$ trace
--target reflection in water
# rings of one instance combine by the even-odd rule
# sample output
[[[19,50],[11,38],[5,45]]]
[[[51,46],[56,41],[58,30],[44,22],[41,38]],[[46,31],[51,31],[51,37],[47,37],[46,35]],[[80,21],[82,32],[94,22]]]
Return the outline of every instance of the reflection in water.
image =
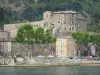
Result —
[[[77,66],[79,67],[0,67],[0,75],[100,75],[100,70],[99,72],[100,68],[100,67],[83,67]]]

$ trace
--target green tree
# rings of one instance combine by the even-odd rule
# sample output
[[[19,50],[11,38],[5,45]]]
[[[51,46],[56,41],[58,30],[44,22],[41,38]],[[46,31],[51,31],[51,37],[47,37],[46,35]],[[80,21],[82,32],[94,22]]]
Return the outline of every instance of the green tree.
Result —
[[[2,8],[0,8],[0,27],[3,28],[4,20],[4,9]]]
[[[23,25],[18,29],[17,34],[15,38],[15,41],[23,44],[27,44],[28,46],[28,51],[30,46],[31,45],[35,43],[34,35],[35,36],[33,27],[31,25],[27,24],[26,24],[24,25]],[[29,52],[28,55],[29,57]]]
[[[99,46],[100,46],[100,34],[90,34],[89,39],[90,42]]]
[[[40,27],[37,27],[35,30],[35,43],[38,44],[42,44],[44,37],[44,29]]]
[[[74,32],[73,34],[72,32],[72,37],[75,39],[76,43],[81,44],[87,45],[89,43],[89,39],[88,36],[89,38],[89,33],[85,32]]]
[[[81,45],[85,46],[88,50],[90,49],[90,45],[88,44],[92,44],[91,43],[99,49],[100,49],[99,45],[100,47],[100,34],[94,33],[80,32],[75,32],[73,33],[72,34],[73,39],[75,39],[76,43],[80,46]],[[82,49],[82,48],[83,47],[79,48]]]
[[[38,44],[40,47],[42,43],[43,46],[44,44],[44,50],[48,45],[49,47],[49,44],[57,42],[56,41],[56,37],[52,35],[50,30],[48,29],[44,29],[40,27],[34,27],[34,28],[30,25],[28,24],[24,24],[26,25],[23,25],[18,29],[17,34],[15,38],[15,41],[23,44],[27,44],[28,46],[28,51],[29,49],[30,44],[31,45]]]
[[[40,27],[38,27],[37,29],[36,27],[35,36],[35,43],[39,45],[40,48],[42,48],[41,45],[45,47],[43,47],[44,50],[49,46],[50,49],[50,44],[57,42],[56,41],[56,37],[52,35],[51,31],[49,30],[51,29],[44,29]]]
[[[15,0],[0,0],[0,7],[1,5],[4,9],[4,14],[5,16],[4,20],[6,20],[1,23],[2,25],[6,23],[6,24],[9,23],[14,23],[23,22],[25,20],[32,21],[37,20],[41,20],[43,16],[43,12],[46,11],[60,11],[71,10],[75,10],[82,14],[83,15],[87,16],[86,15],[86,13],[90,15],[88,16],[93,19],[91,19],[91,23],[92,24],[88,25],[88,31],[96,32],[100,32],[100,24],[99,26],[100,20],[99,22],[100,18],[100,0],[20,0],[21,1]],[[16,7],[12,8],[9,8],[9,5],[10,3],[14,5]],[[23,10],[16,11],[16,9],[20,9],[20,8]],[[87,13],[82,12],[84,11]],[[34,2],[36,1],[36,3]]]
[[[93,44],[95,46],[96,50],[97,54],[98,52],[97,56],[100,56],[100,34],[94,33],[92,34],[90,34],[89,37],[89,42]]]
[[[52,35],[51,31],[49,30],[51,29],[44,29],[40,27],[39,27],[35,29],[35,43],[38,44],[47,44],[54,43],[56,41],[56,37]]]
[[[88,37],[89,39],[89,34],[86,32],[75,32],[71,34],[73,35],[72,36],[75,41],[78,45],[78,50],[81,50],[82,55],[85,56],[89,54],[89,46],[88,45],[89,41]],[[87,54],[84,54],[85,49],[86,50],[88,50]]]

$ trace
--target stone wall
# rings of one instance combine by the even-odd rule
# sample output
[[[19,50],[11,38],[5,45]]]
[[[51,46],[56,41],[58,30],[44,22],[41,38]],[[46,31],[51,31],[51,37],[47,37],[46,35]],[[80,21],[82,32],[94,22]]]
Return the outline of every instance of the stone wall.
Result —
[[[14,65],[14,59],[10,57],[11,58],[8,58],[0,57],[0,65]]]
[[[0,42],[0,56],[7,57],[11,56],[11,42]]]
[[[0,31],[0,42],[3,42],[10,41],[10,33],[6,31]]]
[[[30,56],[36,56],[37,54],[40,55],[48,56],[49,55],[54,55],[55,57],[55,51],[56,47],[55,44],[51,44],[51,45],[46,47],[45,49],[44,46],[45,45],[36,45],[38,44],[30,45],[28,46],[27,44],[13,43],[12,42],[11,48],[11,52],[12,56],[17,55],[19,55],[23,57],[28,56],[32,57]]]
[[[0,31],[0,56],[6,57],[7,55],[8,57],[9,52],[11,52],[11,50],[10,47],[11,49],[11,44],[10,39],[11,41],[10,36],[10,32],[4,31]]]
[[[11,34],[11,38],[14,38],[18,29],[19,29],[21,25],[26,24],[31,24],[33,26],[46,28],[55,27],[57,26],[58,28],[60,25],[59,33],[60,31],[60,34],[67,32],[80,31],[86,31],[86,27],[87,23],[86,19],[80,14],[75,11],[59,11],[55,12],[47,11],[48,12],[44,12],[43,19],[44,20],[34,22],[30,22],[15,24],[8,24],[4,25],[4,29],[5,31],[9,31]],[[65,33],[63,36],[67,36]]]
[[[18,58],[21,59],[21,60],[17,60],[17,62],[15,62],[15,65],[30,65],[33,66],[31,65],[36,66],[50,66],[48,65],[53,66],[67,65],[80,65],[80,60],[76,59],[71,59],[64,57],[66,58],[52,57],[30,57],[32,58],[25,59],[21,62],[22,58]],[[24,62],[24,63],[23,64],[23,62]]]
[[[48,11],[44,13],[44,19],[48,20],[49,22],[50,20],[50,25],[55,27],[56,25],[57,27],[60,26],[60,30],[59,31],[61,34],[67,32],[71,32],[75,31],[73,32],[78,31],[86,31],[87,20],[80,14],[75,11],[60,11],[54,12]],[[65,36],[66,36],[66,34],[62,35]]]
[[[10,34],[11,38],[14,38],[16,36],[17,32],[17,31],[22,25],[26,24],[30,24],[34,27],[38,27],[49,28],[49,26],[47,25],[49,25],[48,21],[44,20],[40,20],[42,21],[30,22],[21,23],[13,24],[8,24],[4,25],[4,30],[10,32],[11,36]]]

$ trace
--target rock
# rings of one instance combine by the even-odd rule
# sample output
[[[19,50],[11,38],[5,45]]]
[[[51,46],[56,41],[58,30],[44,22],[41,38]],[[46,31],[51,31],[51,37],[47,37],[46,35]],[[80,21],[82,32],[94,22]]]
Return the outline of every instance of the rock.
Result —
[[[20,58],[16,58],[16,62],[20,63],[24,63],[24,58],[18,57]]]
[[[9,58],[7,66],[8,65],[14,65],[14,59],[10,59]]]
[[[22,58],[16,58],[18,63],[24,63],[24,61],[27,66],[27,64],[30,65],[59,65],[57,66],[64,65],[76,65],[80,64],[79,60],[75,59],[71,59],[58,57],[31,57],[33,58],[28,58],[25,60]]]
[[[38,64],[38,63],[34,58],[33,60],[32,58],[28,60],[28,64]]]

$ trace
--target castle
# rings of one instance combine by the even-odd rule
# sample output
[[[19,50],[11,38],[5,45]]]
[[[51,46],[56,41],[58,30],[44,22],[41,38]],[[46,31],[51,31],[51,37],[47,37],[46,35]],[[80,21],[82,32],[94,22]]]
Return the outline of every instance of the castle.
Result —
[[[57,38],[56,45],[56,56],[75,56],[77,52],[77,47],[75,43],[75,42],[71,36],[72,31],[73,32],[80,31],[86,31],[87,19],[85,18],[80,14],[75,11],[59,11],[55,12],[49,11],[45,11],[47,12],[44,12],[43,16],[43,20],[34,22],[19,23],[17,24],[5,24],[4,27],[4,31],[10,32],[10,38],[14,38],[16,35],[17,31],[20,27],[21,25],[26,24],[31,24],[34,28],[34,26],[36,27],[51,28],[53,29],[54,36],[55,34]]]
[[[44,12],[43,16],[43,20],[34,22],[30,22],[15,24],[5,24],[4,27],[4,31],[7,31],[11,33],[11,37],[14,38],[16,34],[17,31],[21,25],[26,24],[31,24],[34,28],[34,26],[39,27],[48,28],[55,27],[59,28],[59,34],[60,32],[59,36],[62,35],[60,36],[64,36],[69,33],[75,31],[86,31],[87,20],[80,14],[75,11],[61,11],[55,12],[47,11],[45,12]]]

